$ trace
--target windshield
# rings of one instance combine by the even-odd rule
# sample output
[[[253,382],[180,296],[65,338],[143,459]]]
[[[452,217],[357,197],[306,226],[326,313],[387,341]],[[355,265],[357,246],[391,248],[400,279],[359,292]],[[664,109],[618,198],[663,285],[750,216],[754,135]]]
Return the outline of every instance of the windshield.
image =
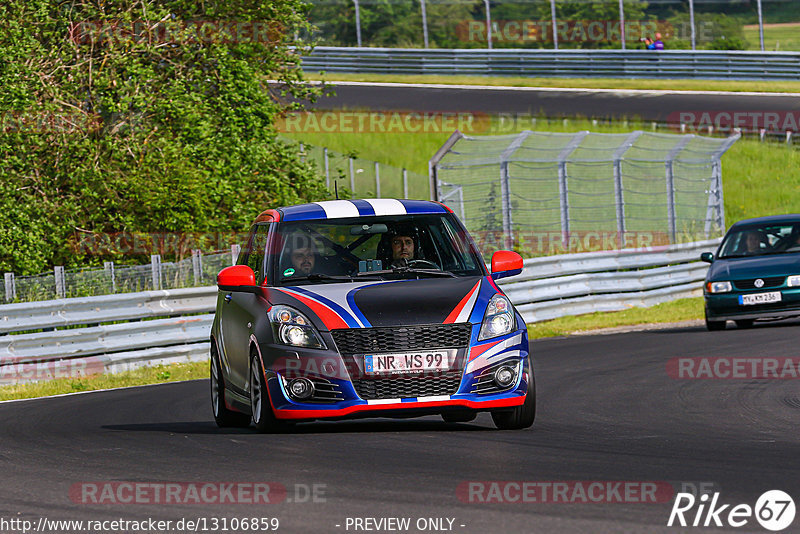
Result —
[[[776,223],[771,224],[747,226],[731,232],[727,235],[720,248],[719,258],[745,257],[771,254],[800,252],[800,223]]]
[[[485,275],[485,268],[473,242],[461,225],[449,214],[444,215],[414,215],[318,220],[280,223],[272,249],[276,252],[271,256],[274,285],[294,285],[312,283],[329,283],[356,280],[478,276]]]

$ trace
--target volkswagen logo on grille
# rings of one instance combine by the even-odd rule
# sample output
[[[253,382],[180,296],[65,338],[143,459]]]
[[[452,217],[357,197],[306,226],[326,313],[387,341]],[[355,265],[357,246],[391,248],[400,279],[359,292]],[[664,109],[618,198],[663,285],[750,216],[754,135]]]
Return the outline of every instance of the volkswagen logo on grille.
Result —
[[[759,278],[754,281],[754,286],[757,288],[761,288],[764,286],[764,282],[763,280]]]

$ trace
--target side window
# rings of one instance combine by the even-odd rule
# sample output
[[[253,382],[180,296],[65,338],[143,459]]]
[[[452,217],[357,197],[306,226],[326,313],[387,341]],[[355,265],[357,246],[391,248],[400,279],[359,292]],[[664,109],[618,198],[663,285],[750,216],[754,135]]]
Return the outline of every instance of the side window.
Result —
[[[254,228],[248,246],[248,253],[246,263],[256,274],[256,279],[259,283],[263,281],[265,276],[263,264],[269,231],[270,223],[259,223]]]

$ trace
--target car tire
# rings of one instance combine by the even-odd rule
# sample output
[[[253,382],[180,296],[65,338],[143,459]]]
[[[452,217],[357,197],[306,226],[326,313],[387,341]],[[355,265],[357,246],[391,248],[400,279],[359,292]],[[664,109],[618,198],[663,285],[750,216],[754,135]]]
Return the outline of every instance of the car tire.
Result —
[[[708,331],[718,331],[725,330],[726,326],[726,321],[719,321],[709,320],[706,315],[705,324],[706,322],[706,327]]]
[[[471,411],[453,412],[445,413],[441,414],[442,419],[447,423],[467,423],[473,421],[477,416],[477,412]]]
[[[742,329],[747,329],[752,328],[754,321],[755,320],[749,319],[745,320],[736,320],[735,322],[737,326],[737,328]]]
[[[211,390],[212,410],[216,424],[219,428],[242,427],[248,427],[250,424],[250,416],[247,414],[233,411],[227,408],[225,402],[225,398],[224,377],[223,379],[216,343],[212,341],[210,353],[210,376]]]
[[[523,404],[510,410],[504,410],[492,411],[491,415],[496,427],[501,430],[519,430],[527,428],[533,425],[535,419],[536,407],[536,397],[534,376],[532,370],[529,358],[527,364],[528,378],[526,397]]]
[[[290,429],[292,425],[276,418],[270,402],[265,379],[265,375],[261,360],[256,350],[251,348],[250,383],[250,395],[252,418],[253,423],[258,431],[262,433],[279,433],[284,432]]]

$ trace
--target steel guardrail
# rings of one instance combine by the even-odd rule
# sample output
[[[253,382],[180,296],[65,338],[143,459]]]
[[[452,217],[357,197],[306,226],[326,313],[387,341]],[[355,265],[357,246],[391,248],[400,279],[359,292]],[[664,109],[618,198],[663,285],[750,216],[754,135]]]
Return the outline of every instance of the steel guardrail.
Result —
[[[800,80],[800,52],[721,51],[711,50],[696,51],[684,50],[600,50],[502,49],[430,49],[343,47],[316,47],[310,54],[302,57],[302,68],[310,73],[322,71],[369,74],[458,75],[549,77],[679,78],[750,80]]]
[[[146,365],[208,359],[210,330],[218,292],[215,286],[185,289],[156,291],[0,305],[0,362],[0,385],[84,374],[123,371]],[[514,278],[502,279],[498,282],[527,322],[536,322],[569,315],[626,309],[700,294],[708,265],[698,260],[701,252],[715,250],[720,239],[641,250],[626,249],[525,259],[523,272]]]

